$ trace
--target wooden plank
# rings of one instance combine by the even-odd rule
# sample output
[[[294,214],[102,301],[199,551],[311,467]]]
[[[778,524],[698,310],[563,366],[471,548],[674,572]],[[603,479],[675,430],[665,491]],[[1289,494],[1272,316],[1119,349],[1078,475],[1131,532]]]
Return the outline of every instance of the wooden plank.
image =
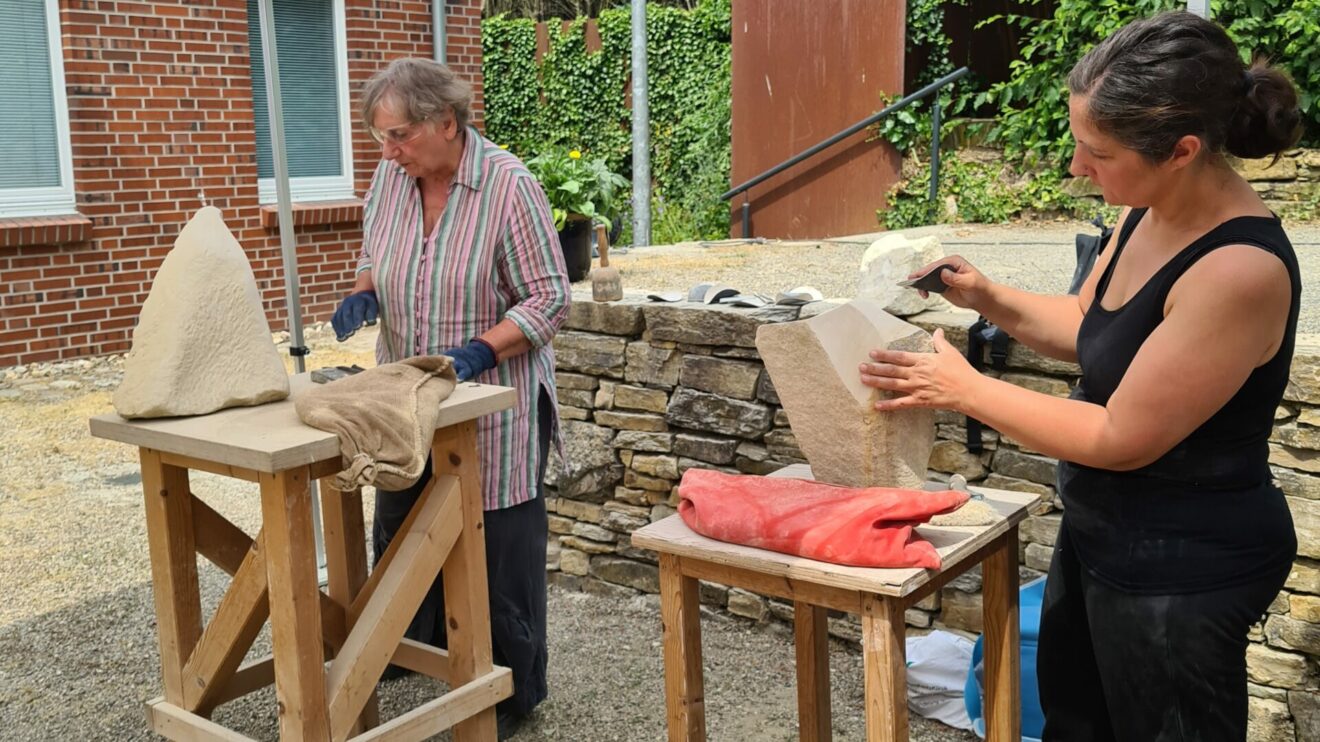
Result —
[[[391,663],[439,680],[448,683],[450,676],[448,651],[405,638],[400,641],[391,659]]]
[[[802,742],[828,742],[832,739],[827,608],[795,601],[793,618],[794,626],[799,724],[799,737]]]
[[[267,654],[255,660],[242,664],[217,694],[214,703],[218,706],[236,698],[241,697],[274,684],[275,680],[273,656]]]
[[[202,623],[195,545],[191,523],[193,499],[189,489],[187,470],[163,464],[158,451],[142,448],[140,458],[153,586],[165,699],[178,706],[184,705],[183,679],[185,663],[201,637]]]
[[[327,591],[331,600],[342,608],[345,614],[345,637],[356,621],[356,614],[350,613],[353,600],[361,590],[367,579],[366,538],[361,493],[359,489],[341,491],[335,488],[328,477],[319,482],[322,501],[322,514],[327,574]],[[377,697],[374,689],[365,701],[363,710],[349,734],[356,734],[375,726],[379,719]]]
[[[109,439],[229,466],[269,473],[283,471],[323,461],[340,459],[340,447],[336,435],[306,426],[299,419],[290,399],[253,407],[230,408],[206,415],[131,421],[110,413],[90,419],[91,434],[95,437]],[[464,382],[440,406],[440,425],[448,425],[512,407],[516,400],[515,389]],[[292,394],[296,394],[312,384],[307,374],[290,378]]]
[[[340,652],[331,665],[327,683],[330,690],[329,714],[332,739],[343,739],[363,708],[422,601],[454,545],[461,528],[459,481],[451,476],[440,476],[429,483],[413,508],[419,512],[412,528],[394,537],[402,542],[390,567],[378,583],[375,593],[356,620]]]
[[[254,742],[252,739],[213,722],[201,716],[189,712],[158,697],[146,702],[146,713],[148,724],[153,731],[169,739],[178,742]]]
[[[253,545],[253,539],[238,527],[226,519],[199,498],[194,498],[192,525],[197,552],[231,576],[236,575]]]
[[[637,547],[746,569],[750,571],[848,590],[895,596],[903,596],[915,591],[939,572],[916,568],[880,569],[845,566],[709,539],[693,531],[676,515],[638,529],[632,535],[632,544]],[[942,558],[944,571],[952,568],[1025,518],[1029,507],[1039,499],[1035,494],[977,488],[977,492],[984,494],[986,502],[1005,518],[991,526],[961,527],[923,525],[916,528],[916,534],[935,545]]]
[[[203,471],[221,476],[238,479],[255,483],[259,482],[260,472],[253,470],[216,462],[200,458],[162,451],[160,455],[163,462],[167,464],[191,470]]]
[[[798,579],[761,573],[748,569],[702,560],[696,557],[686,556],[680,560],[684,575],[707,581],[741,588],[795,602],[804,602],[846,612],[855,613],[860,612],[860,595],[855,591],[826,586]]]
[[[307,469],[302,468],[262,477],[261,492],[269,592],[276,691],[280,709],[279,715],[281,738],[285,740],[328,740],[330,735],[327,716],[321,612],[311,507],[311,497]]]
[[[1021,734],[1018,555],[1018,532],[1015,526],[1001,538],[1001,547],[984,560],[982,593],[983,609],[987,736],[988,742],[1019,742]]]
[[[216,704],[215,698],[239,666],[258,635],[269,613],[265,556],[261,546],[262,539],[260,533],[225,594],[184,669],[184,709],[207,717]]]
[[[882,596],[870,594],[863,596],[861,617],[863,636],[864,684],[866,735],[867,742],[906,742],[908,738],[908,724],[906,688],[905,635],[904,613],[899,601]]]
[[[406,741],[426,739],[485,709],[492,708],[498,701],[511,695],[513,688],[512,674],[507,668],[495,667],[490,672],[451,691],[442,696],[397,717],[371,731],[352,738],[351,742],[370,742],[376,740]]]
[[[695,578],[686,575],[678,557],[663,552],[660,556],[660,589],[668,735],[669,742],[698,742],[706,739],[698,585]]]
[[[489,673],[493,667],[484,529],[484,522],[475,419],[437,430],[432,447],[432,459],[435,476],[452,475],[459,479],[462,530],[443,568],[443,581],[451,682],[455,686],[465,684]],[[495,708],[491,706],[457,724],[453,730],[453,742],[496,742]]]

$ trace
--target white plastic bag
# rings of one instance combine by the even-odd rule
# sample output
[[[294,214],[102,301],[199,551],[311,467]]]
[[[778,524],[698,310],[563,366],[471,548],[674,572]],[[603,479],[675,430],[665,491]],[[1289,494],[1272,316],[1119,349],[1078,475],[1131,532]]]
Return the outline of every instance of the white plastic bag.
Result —
[[[971,730],[972,724],[964,704],[964,688],[974,642],[951,633],[937,630],[923,636],[911,636],[906,639],[908,701],[910,711],[922,717],[933,719],[958,729]]]

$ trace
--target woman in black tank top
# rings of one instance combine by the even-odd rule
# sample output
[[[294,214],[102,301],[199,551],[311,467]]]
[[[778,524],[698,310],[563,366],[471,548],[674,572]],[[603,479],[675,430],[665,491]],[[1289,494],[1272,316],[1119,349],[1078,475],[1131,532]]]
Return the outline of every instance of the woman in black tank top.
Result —
[[[1223,156],[1262,157],[1291,148],[1300,134],[1297,94],[1287,77],[1260,61],[1246,69],[1227,34],[1212,22],[1186,12],[1171,12],[1129,24],[1086,55],[1069,76],[1071,126],[1076,145],[1071,172],[1094,180],[1109,203],[1122,204],[1121,227],[1077,297],[1033,295],[994,283],[961,258],[946,258],[945,297],[958,306],[973,308],[1041,354],[1078,362],[1083,373],[1069,400],[1057,399],[979,375],[937,331],[933,355],[875,350],[861,369],[863,384],[898,393],[876,408],[937,407],[960,411],[1059,461],[1059,491],[1065,508],[1047,583],[1040,630],[1038,677],[1047,740],[1244,740],[1247,712],[1245,652],[1248,632],[1281,588],[1297,549],[1288,505],[1269,475],[1267,441],[1289,376],[1300,298],[1300,270],[1283,227]]]

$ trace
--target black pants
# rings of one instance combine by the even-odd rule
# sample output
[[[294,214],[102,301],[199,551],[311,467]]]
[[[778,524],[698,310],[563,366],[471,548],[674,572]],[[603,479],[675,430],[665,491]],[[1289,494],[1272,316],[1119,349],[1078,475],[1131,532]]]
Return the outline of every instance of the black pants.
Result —
[[[547,517],[542,489],[551,429],[549,397],[542,391],[538,424],[539,463],[538,492],[534,499],[509,508],[484,512],[484,523],[494,664],[511,668],[514,682],[514,696],[501,702],[499,708],[527,716],[547,695],[546,576]],[[417,484],[405,491],[377,491],[373,531],[374,552],[377,563],[411,509],[431,474],[430,460]],[[405,635],[411,639],[442,648],[446,646],[443,580],[438,577],[420,606]]]
[[[1131,594],[1100,583],[1084,568],[1068,541],[1066,524],[1060,530],[1051,565],[1042,608],[1037,667],[1040,698],[1045,717],[1043,741],[1085,742],[1107,740],[1138,742],[1246,740],[1247,708],[1246,652],[1248,628],[1260,620],[1286,580],[1287,568],[1270,578],[1222,590],[1170,595]]]

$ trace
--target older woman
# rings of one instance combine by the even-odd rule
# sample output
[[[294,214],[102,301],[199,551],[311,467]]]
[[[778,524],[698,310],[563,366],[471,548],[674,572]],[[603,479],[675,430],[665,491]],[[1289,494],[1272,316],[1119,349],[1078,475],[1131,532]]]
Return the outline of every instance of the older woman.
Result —
[[[452,357],[459,378],[516,388],[516,408],[478,420],[494,661],[513,669],[514,695],[497,708],[501,740],[508,737],[546,695],[546,603],[545,570],[547,519],[541,487],[550,440],[558,440],[553,351],[550,342],[567,315],[570,287],[545,193],[516,157],[494,145],[469,125],[471,88],[444,65],[424,59],[399,59],[374,76],[362,90],[362,117],[383,153],[366,198],[364,238],[354,289],[337,311],[332,323],[341,339],[380,317],[377,361],[384,364],[415,355],[444,353]],[[430,473],[429,466],[418,485],[404,492],[378,491],[373,536],[377,561],[412,507]],[[439,646],[445,641],[443,595],[438,579],[409,627],[408,637]]]
[[[1047,740],[1244,740],[1247,726],[1246,646],[1249,627],[1260,620],[1288,574],[1297,545],[1286,500],[1271,480],[1267,440],[1288,379],[1301,295],[1298,262],[1280,222],[1224,157],[1265,157],[1293,146],[1300,132],[1297,94],[1287,77],[1260,61],[1247,68],[1224,29],[1191,13],[1173,12],[1129,24],[1087,54],[1069,75],[1071,128],[1076,144],[1072,173],[1091,177],[1109,202],[1124,205],[1119,231],[1077,297],[1032,295],[993,282],[959,257],[942,274],[950,302],[977,310],[1043,355],[1078,361],[1083,375],[1070,400],[1055,399],[979,375],[937,332],[935,354],[876,352],[861,368],[863,384],[900,393],[878,408],[941,407],[965,412],[1029,447],[1060,459],[1059,490],[1065,507],[1042,608],[1037,671]]]

